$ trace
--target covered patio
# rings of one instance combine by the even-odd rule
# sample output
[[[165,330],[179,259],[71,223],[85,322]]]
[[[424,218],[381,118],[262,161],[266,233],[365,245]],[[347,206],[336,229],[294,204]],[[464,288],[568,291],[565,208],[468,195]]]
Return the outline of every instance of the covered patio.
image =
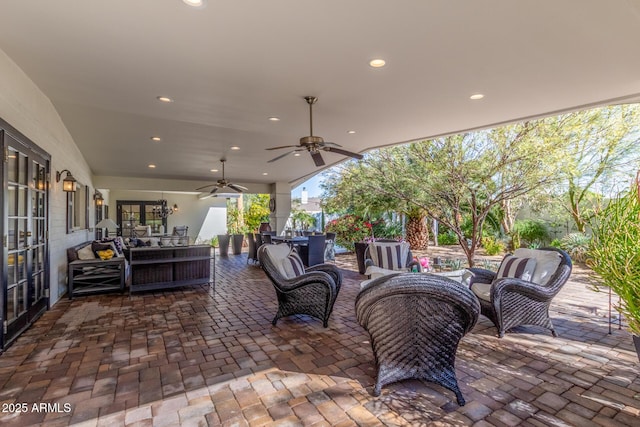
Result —
[[[637,425],[640,414],[640,381],[637,368],[638,362],[629,333],[616,327],[608,334],[608,295],[588,290],[590,271],[578,265],[550,309],[559,338],[554,338],[544,329],[520,327],[498,340],[495,329],[484,316],[461,342],[456,359],[456,373],[468,404],[459,408],[452,393],[434,384],[408,380],[385,388],[377,399],[369,394],[375,378],[375,365],[367,333],[355,322],[354,301],[364,276],[357,274],[353,255],[338,255],[337,262],[346,276],[327,329],[317,320],[304,316],[284,318],[274,327],[270,325],[277,306],[273,287],[259,267],[246,265],[246,254],[217,259],[216,289],[205,287],[133,295],[105,295],[59,301],[2,355],[0,402],[59,402],[58,410],[0,414],[2,425],[162,426],[179,425],[337,425],[402,425],[591,426]]]

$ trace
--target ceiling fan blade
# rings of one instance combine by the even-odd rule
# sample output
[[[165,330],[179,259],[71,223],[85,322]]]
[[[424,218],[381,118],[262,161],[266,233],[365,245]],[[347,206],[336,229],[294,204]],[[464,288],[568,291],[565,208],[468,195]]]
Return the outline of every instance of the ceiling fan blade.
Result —
[[[278,160],[298,150],[292,150],[290,151],[289,151],[268,161],[267,163],[270,163]]]
[[[324,152],[325,151],[334,152],[340,154],[354,158],[359,160],[363,158],[363,155],[345,150],[339,148],[329,147],[323,147]]]
[[[237,192],[241,193],[248,190],[247,188],[234,184],[229,183],[227,186],[228,187],[236,191]]]
[[[321,155],[318,151],[314,151],[310,152],[314,162],[317,167],[325,165],[325,163]]]
[[[337,147],[342,147],[341,145],[333,142],[327,142],[325,141],[323,145],[329,145]]]
[[[198,191],[212,186],[216,186],[218,184],[212,184],[204,186],[194,189],[196,190],[194,191]]]
[[[286,148],[298,147],[298,145],[283,145],[285,146],[281,146],[266,148],[266,150],[275,150],[279,149]]]

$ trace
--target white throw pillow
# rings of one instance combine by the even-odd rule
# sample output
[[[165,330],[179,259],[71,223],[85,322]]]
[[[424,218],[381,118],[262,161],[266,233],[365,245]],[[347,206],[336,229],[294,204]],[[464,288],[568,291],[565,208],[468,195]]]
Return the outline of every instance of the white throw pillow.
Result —
[[[96,256],[92,249],[92,245],[90,244],[89,244],[77,251],[78,259],[81,260],[95,260]]]
[[[264,250],[267,254],[281,275],[286,278],[288,277],[288,273],[284,267],[283,262],[286,258],[291,250],[288,245],[284,244],[273,245],[269,245],[263,246]]]
[[[514,251],[514,256],[519,257],[527,257],[536,259],[536,267],[531,281],[540,285],[546,285],[553,274],[555,273],[559,266],[561,261],[561,255],[557,252],[553,251],[537,250],[524,248],[520,248]]]

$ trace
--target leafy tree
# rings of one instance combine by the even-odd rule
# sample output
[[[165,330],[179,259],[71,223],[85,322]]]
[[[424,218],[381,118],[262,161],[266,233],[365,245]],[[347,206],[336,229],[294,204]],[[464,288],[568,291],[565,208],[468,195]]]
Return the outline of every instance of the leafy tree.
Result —
[[[328,174],[322,185],[324,202],[323,207],[328,213],[348,213],[365,218],[374,223],[384,218],[391,216],[390,213],[401,213],[407,218],[406,237],[413,249],[423,249],[427,247],[429,235],[427,225],[425,221],[425,212],[420,208],[397,197],[391,192],[372,191],[372,187],[385,185],[386,176],[389,167],[384,162],[376,161],[377,157],[374,151],[367,162],[347,162],[339,168],[335,168],[333,172]]]
[[[311,214],[300,208],[301,203],[300,199],[294,199],[291,207],[290,215],[292,222],[293,228],[302,227],[300,228],[305,229],[311,226],[315,226],[316,218]]]
[[[257,230],[262,222],[268,222],[270,213],[269,208],[269,200],[270,196],[267,194],[243,194],[244,202],[244,223],[247,230]]]
[[[559,154],[552,144],[535,136],[535,129],[528,122],[501,129],[455,135],[379,151],[377,155],[369,157],[364,161],[374,169],[385,165],[385,179],[370,186],[374,191],[389,196],[394,196],[406,204],[423,210],[428,216],[437,220],[453,232],[466,255],[469,265],[473,265],[473,258],[482,236],[482,228],[489,212],[504,201],[525,195],[538,187],[546,185],[553,181],[558,162],[546,160],[556,159]],[[466,236],[462,228],[465,215],[471,218],[470,230]],[[540,152],[548,153],[545,157],[540,156]]]
[[[558,193],[566,193],[566,208],[576,225],[579,232],[584,232],[596,206],[600,195],[617,191],[606,187],[617,180],[627,182],[640,163],[640,151],[639,138],[640,108],[639,104],[611,106],[582,111],[541,120],[541,133],[543,137],[559,146],[563,146],[566,154],[564,166],[559,174]]]

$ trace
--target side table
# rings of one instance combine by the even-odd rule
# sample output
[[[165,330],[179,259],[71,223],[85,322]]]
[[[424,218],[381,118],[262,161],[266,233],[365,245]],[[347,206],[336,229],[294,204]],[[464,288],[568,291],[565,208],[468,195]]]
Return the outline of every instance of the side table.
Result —
[[[79,260],[73,261],[68,264],[68,282],[69,286],[68,295],[69,299],[81,295],[118,291],[122,293],[125,289],[125,257],[117,257],[109,260]]]

